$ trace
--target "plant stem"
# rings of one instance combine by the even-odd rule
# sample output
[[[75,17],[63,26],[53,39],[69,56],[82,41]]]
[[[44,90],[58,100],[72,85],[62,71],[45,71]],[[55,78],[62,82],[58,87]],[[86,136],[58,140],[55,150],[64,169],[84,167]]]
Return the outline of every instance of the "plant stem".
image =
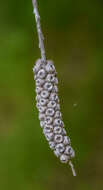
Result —
[[[73,163],[70,161],[69,160],[69,164],[72,170],[73,176],[76,176],[76,171],[75,171]]]
[[[34,11],[33,11],[35,15],[36,23],[37,30],[38,34],[39,42],[39,46],[41,53],[41,59],[43,63],[46,63],[46,58],[44,44],[44,37],[42,32],[40,20],[40,16],[38,10],[37,0],[32,0]]]

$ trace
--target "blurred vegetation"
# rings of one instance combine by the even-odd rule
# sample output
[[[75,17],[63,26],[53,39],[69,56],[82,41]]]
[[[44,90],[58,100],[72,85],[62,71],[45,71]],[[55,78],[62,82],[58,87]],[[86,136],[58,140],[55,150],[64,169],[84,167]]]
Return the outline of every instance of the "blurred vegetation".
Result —
[[[63,189],[80,190],[92,190],[103,189],[103,129],[103,43],[103,1],[99,0],[81,0],[77,1],[69,0],[44,0],[46,1],[38,0],[43,30],[45,37],[45,45],[48,58],[54,60],[58,72],[59,82],[59,92],[61,103],[61,107],[67,131],[72,140],[72,144],[76,151],[76,157],[74,161],[78,174],[77,178],[73,178],[70,169],[65,165],[61,164],[49,149],[48,145],[42,133],[38,119],[38,114],[35,105],[35,95],[32,68],[36,59],[41,55],[38,48],[38,42],[34,16],[33,15],[32,2],[27,0],[9,1],[0,0],[0,87],[0,189],[3,190],[51,190]]]

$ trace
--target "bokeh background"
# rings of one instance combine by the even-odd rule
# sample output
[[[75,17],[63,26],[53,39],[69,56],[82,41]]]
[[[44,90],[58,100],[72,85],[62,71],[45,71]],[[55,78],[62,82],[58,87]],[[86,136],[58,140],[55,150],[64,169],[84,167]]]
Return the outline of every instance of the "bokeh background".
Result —
[[[92,190],[103,189],[103,0],[80,0],[76,1],[70,0],[38,0],[43,31],[45,38],[45,44],[47,57],[54,60],[56,68],[58,72],[59,84],[59,94],[61,102],[61,108],[67,131],[72,140],[72,144],[76,152],[76,157],[74,163],[78,174],[76,178],[72,177],[71,171],[69,167],[60,163],[50,150],[40,127],[37,110],[35,106],[35,87],[32,70],[35,60],[41,56],[38,47],[38,42],[34,16],[33,13],[32,2],[27,0],[9,1],[0,0],[0,190],[55,190],[63,190],[67,189],[76,190]]]

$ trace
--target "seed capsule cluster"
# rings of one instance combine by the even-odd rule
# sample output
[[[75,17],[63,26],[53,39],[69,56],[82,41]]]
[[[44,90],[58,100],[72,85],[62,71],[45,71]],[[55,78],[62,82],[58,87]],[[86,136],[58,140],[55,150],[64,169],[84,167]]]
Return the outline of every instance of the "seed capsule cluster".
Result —
[[[52,61],[47,61],[47,63],[46,64],[42,63],[41,59],[38,59],[33,69],[34,75],[34,79],[36,82],[36,99],[37,103],[36,105],[39,112],[39,116],[40,124],[43,129],[43,132],[48,142],[50,147],[54,152],[55,155],[61,159],[59,160],[63,163],[66,163],[72,159],[75,155],[74,150],[72,149],[69,137],[66,134],[66,130],[65,132],[64,124],[62,120],[62,116],[60,111],[60,107],[58,95],[58,90],[57,86],[58,82],[57,75],[54,65]]]

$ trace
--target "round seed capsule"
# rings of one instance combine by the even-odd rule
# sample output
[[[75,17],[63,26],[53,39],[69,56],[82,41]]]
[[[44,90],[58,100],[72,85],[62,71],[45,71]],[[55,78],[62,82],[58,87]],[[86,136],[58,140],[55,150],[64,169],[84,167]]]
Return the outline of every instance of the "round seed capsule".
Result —
[[[53,138],[53,133],[46,133],[44,134],[47,140],[47,141],[51,141]]]
[[[53,101],[59,101],[59,99],[56,93],[51,93],[50,98],[49,99]]]
[[[34,78],[35,81],[37,79],[37,75],[35,73]]]
[[[41,97],[40,96],[40,95],[38,95],[36,96],[36,100],[38,103]]]
[[[57,126],[55,127],[54,128],[54,133],[57,134],[61,134],[62,132],[62,128]]]
[[[53,117],[57,118],[61,118],[61,116],[62,116],[60,111],[56,111],[55,114],[55,116]]]
[[[46,99],[41,98],[40,100],[40,104],[41,106],[45,106],[47,104],[48,100]]]
[[[42,86],[43,85],[45,81],[39,78],[36,80],[36,86]]]
[[[53,126],[51,125],[46,125],[44,128],[44,133],[49,133],[53,131]]]
[[[55,108],[57,104],[56,103],[55,101],[51,101],[48,103],[48,107],[53,108]]]
[[[39,102],[37,102],[36,107],[39,109],[41,107]]]
[[[57,104],[55,109],[56,111],[60,110],[60,104]]]
[[[36,93],[39,94],[43,89],[41,87],[37,86],[36,89]]]
[[[61,135],[55,135],[54,140],[56,143],[61,143],[63,140],[63,136]]]
[[[53,116],[55,112],[54,111],[52,108],[48,108],[46,111],[46,115],[51,116]]]
[[[40,123],[41,128],[43,128],[45,124],[44,120],[43,122],[42,120]]]
[[[48,116],[45,118],[45,124],[50,125],[52,123],[53,119],[52,117]]]
[[[58,88],[55,84],[55,87],[54,85],[52,91],[56,93],[58,92]]]
[[[41,93],[41,97],[44,98],[48,98],[49,96],[49,92],[45,90],[44,89]]]
[[[54,74],[48,74],[46,78],[46,81],[51,82],[55,82],[55,78]]]
[[[50,147],[53,151],[55,148],[55,143],[52,141],[50,141],[49,144]]]
[[[70,152],[71,146],[66,146],[65,153],[66,154],[70,155]]]
[[[35,74],[36,73],[35,66],[33,68],[33,73]],[[35,78],[34,77],[34,79],[35,79]]]
[[[46,71],[43,69],[42,69],[38,72],[37,77],[43,79],[44,79],[46,75]]]
[[[58,84],[58,80],[56,76],[55,78],[55,84],[57,85]]]
[[[55,72],[55,68],[53,62],[52,61],[48,61],[48,63],[46,65],[46,71],[49,73]]]
[[[54,120],[54,125],[57,125],[62,126],[62,120],[58,118]]]
[[[70,144],[70,138],[69,140],[68,136],[64,136],[64,142],[63,140],[64,145],[66,145]]]
[[[36,73],[40,70],[41,66],[41,59],[38,59],[36,62],[36,63],[33,69],[33,72]]]
[[[44,85],[44,89],[50,91],[51,91],[53,87],[52,83],[45,83]]]
[[[66,131],[63,127],[63,132],[62,130],[63,135],[66,135]],[[68,138],[68,137],[67,136],[67,138]]]
[[[75,153],[71,146],[66,146],[65,153],[66,154],[73,158],[74,156],[75,158]]]
[[[54,154],[58,157],[62,154],[60,152],[57,148],[55,151],[54,149]]]
[[[75,152],[72,148],[72,151],[70,153],[70,157],[73,158],[75,157]]]
[[[38,109],[40,113],[44,113],[46,109],[46,107],[44,107],[40,106]]]
[[[39,113],[39,120],[43,120],[44,122],[45,118],[45,114],[41,113]]]
[[[63,152],[65,148],[63,144],[61,143],[59,144],[57,144],[55,148],[61,153]]]
[[[60,157],[60,161],[63,163],[67,163],[70,158],[70,157],[64,154],[63,153]]]

